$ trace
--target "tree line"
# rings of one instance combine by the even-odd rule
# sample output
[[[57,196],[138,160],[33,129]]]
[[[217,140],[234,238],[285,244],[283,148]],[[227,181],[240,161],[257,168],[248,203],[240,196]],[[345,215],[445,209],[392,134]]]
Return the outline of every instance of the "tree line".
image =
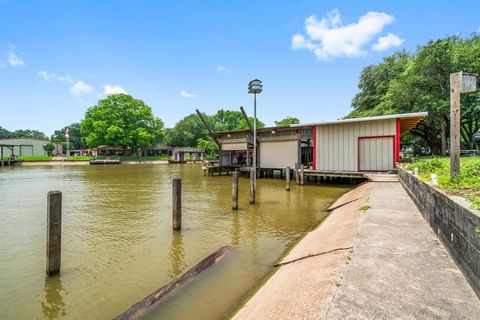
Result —
[[[461,71],[480,74],[480,36],[477,32],[469,37],[450,36],[442,39],[429,41],[426,45],[420,46],[412,53],[403,50],[386,57],[378,64],[367,66],[362,70],[358,86],[360,90],[352,100],[352,111],[345,118],[350,118],[412,112],[426,111],[430,114],[409,133],[402,138],[402,144],[416,148],[418,152],[425,151],[432,154],[445,154],[447,149],[450,126],[450,84],[449,78],[451,73]],[[473,135],[480,130],[480,91],[461,95],[461,126],[462,148],[474,149]]]
[[[118,146],[135,150],[141,149],[160,144],[176,147],[197,147],[205,149],[208,154],[214,154],[219,148],[209,136],[207,130],[201,121],[198,115],[193,113],[186,116],[175,124],[173,128],[165,128],[162,120],[154,116],[150,107],[142,101],[126,94],[112,94],[103,99],[99,100],[97,104],[89,108],[85,113],[84,119],[77,123],[73,123],[58,130],[51,136],[51,140],[66,143],[66,133],[68,128],[69,133],[70,149],[94,148],[101,145]],[[212,115],[202,114],[213,131],[229,131],[247,129],[248,125],[240,111],[234,111],[221,109]],[[41,139],[48,139],[44,133],[34,130],[17,130],[12,132],[0,127],[0,137],[31,137]],[[299,118],[288,117],[274,123],[279,126],[299,123]],[[263,128],[265,124],[257,118],[257,128]],[[253,125],[253,117],[248,119]]]

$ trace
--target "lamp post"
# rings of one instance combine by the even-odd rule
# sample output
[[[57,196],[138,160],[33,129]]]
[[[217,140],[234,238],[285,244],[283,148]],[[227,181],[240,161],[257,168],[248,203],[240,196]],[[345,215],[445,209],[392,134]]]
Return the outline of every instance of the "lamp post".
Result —
[[[256,189],[256,180],[257,170],[256,151],[257,147],[256,120],[256,95],[262,92],[263,91],[262,86],[263,88],[262,81],[256,79],[249,81],[248,89],[248,93],[250,94],[254,94],[254,134],[253,132],[254,137],[253,138],[254,142],[253,155],[253,160],[254,182],[254,189]]]

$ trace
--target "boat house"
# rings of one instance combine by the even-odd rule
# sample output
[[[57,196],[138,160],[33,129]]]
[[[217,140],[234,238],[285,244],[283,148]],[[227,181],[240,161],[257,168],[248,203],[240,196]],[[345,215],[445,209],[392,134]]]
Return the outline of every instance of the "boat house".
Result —
[[[387,172],[396,168],[396,164],[400,159],[400,135],[409,131],[426,116],[426,112],[402,114],[338,120],[334,121],[257,129],[257,162],[260,169],[282,169],[287,167],[294,168],[296,163],[314,171],[337,172]],[[252,162],[253,146],[253,135],[251,129],[246,130],[223,132],[214,132],[210,134],[219,144],[219,165],[225,167],[241,167],[250,166]]]

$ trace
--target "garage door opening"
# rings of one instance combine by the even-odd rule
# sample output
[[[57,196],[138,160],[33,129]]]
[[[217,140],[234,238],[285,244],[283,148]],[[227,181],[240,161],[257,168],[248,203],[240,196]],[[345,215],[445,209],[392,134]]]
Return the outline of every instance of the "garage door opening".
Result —
[[[395,169],[395,159],[394,140],[395,136],[384,136],[362,137],[358,137],[358,171],[373,172],[386,172]]]

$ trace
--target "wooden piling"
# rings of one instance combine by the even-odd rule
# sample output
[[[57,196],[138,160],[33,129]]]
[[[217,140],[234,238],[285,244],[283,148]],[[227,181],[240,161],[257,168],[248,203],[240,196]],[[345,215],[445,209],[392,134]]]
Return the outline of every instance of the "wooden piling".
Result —
[[[288,166],[287,165],[285,173],[286,181],[286,191],[290,191],[290,167]]]
[[[49,191],[47,197],[47,229],[46,252],[47,263],[46,270],[47,275],[50,276],[60,273],[61,261],[61,231],[62,209],[62,193],[59,191]]]
[[[238,177],[239,173],[236,169],[234,173],[233,172],[232,191],[232,209],[237,210],[238,210]]]
[[[299,177],[298,168],[299,170],[298,163],[295,163],[295,172],[294,170],[295,180],[297,185],[300,184]]]
[[[252,169],[250,172],[250,180],[249,178],[250,186],[250,204],[254,204],[255,202],[255,173]]]
[[[181,215],[182,217],[181,210],[181,179],[179,178],[175,178],[173,179],[172,180],[172,207],[173,229],[176,230],[181,230]]]
[[[302,163],[300,166],[300,185],[304,185],[304,166]]]

